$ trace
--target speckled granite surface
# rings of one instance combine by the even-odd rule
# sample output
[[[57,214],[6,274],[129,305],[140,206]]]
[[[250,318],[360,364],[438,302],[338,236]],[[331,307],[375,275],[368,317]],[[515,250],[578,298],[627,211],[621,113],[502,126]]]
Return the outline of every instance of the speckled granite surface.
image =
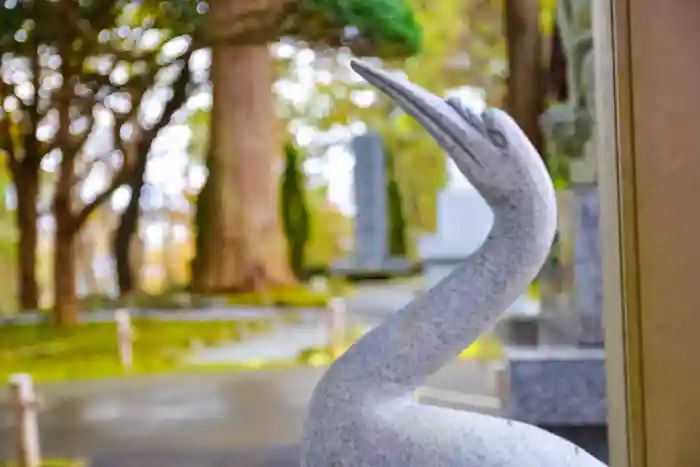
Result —
[[[600,349],[590,349],[546,347],[531,350],[517,349],[508,352],[510,389],[507,402],[507,412],[509,416],[518,420],[539,425],[553,425],[576,426],[605,424],[607,419],[607,409],[604,350]]]
[[[420,405],[413,400],[412,391],[489,328],[526,288],[540,269],[551,247],[556,225],[556,203],[552,183],[540,156],[511,118],[501,111],[490,109],[478,116],[451,99],[446,101],[401,78],[396,78],[355,61],[352,68],[368,81],[388,95],[431,134],[453,160],[460,171],[482,195],[494,212],[494,225],[484,244],[461,265],[426,293],[421,295],[366,335],[331,366],[316,388],[310,404],[301,451],[301,466],[310,467],[602,467],[602,463],[579,447],[542,429],[523,423],[490,416]]]

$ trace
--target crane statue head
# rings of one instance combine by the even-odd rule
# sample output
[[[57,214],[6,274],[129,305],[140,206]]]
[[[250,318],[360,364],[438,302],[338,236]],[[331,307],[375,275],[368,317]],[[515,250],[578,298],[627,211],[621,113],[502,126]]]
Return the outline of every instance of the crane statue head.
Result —
[[[351,68],[367,81],[388,96],[427,130],[436,141],[447,153],[461,172],[493,208],[509,201],[512,196],[518,196],[523,184],[531,186],[530,181],[536,186],[547,188],[552,184],[544,182],[549,177],[538,153],[524,133],[508,114],[498,109],[490,108],[477,115],[456,98],[443,99],[413,83],[372,67],[358,60],[352,60]]]
[[[548,255],[556,227],[556,206],[553,185],[539,154],[518,126],[505,112],[490,108],[478,116],[453,99],[444,100],[405,79],[395,77],[359,61],[352,61],[351,67],[366,80],[391,98],[426,129],[454,161],[461,172],[481,194],[494,212],[494,223],[482,246],[427,292],[419,294],[409,303],[366,334],[330,366],[314,390],[304,430],[301,458],[301,467],[427,467],[603,467],[602,463],[569,442],[531,425],[484,415],[422,405],[413,400],[413,391],[427,378],[469,346],[520,296],[535,277]]]

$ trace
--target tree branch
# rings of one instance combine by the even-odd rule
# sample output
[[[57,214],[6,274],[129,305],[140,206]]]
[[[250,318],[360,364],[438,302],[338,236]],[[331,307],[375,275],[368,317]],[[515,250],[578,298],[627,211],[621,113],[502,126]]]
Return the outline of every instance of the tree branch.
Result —
[[[119,132],[122,126],[127,122],[135,119],[148,86],[146,86],[132,93],[132,105],[130,110],[125,114],[119,116],[115,116],[115,122],[113,128],[113,139],[116,145],[123,157],[122,166],[115,175],[110,185],[90,202],[83,207],[76,215],[74,219],[73,226],[74,231],[78,231],[95,210],[103,203],[121,186],[127,182],[133,163],[130,156],[130,151],[126,147],[123,140],[119,136]]]
[[[116,190],[125,183],[128,178],[130,166],[125,160],[120,169],[114,177],[110,185],[96,196],[93,200],[84,206],[76,215],[73,224],[74,232],[77,232],[84,224],[93,212],[102,204],[109,199]]]
[[[187,88],[191,78],[191,73],[189,61],[194,51],[195,50],[191,49],[181,57],[182,65],[182,69],[177,79],[173,82],[171,86],[173,93],[172,97],[166,104],[158,120],[153,127],[144,132],[144,138],[149,141],[149,147],[151,142],[156,138],[158,134],[165,126],[169,124],[175,112],[185,104],[188,95]]]
[[[85,162],[85,169],[76,174],[76,180],[75,184],[78,185],[84,182],[89,176],[94,168],[98,163],[102,163],[110,167],[111,158],[114,152],[115,151],[111,150],[97,156],[93,159],[89,161]]]
[[[116,8],[117,0],[102,0],[98,2],[94,2],[91,6],[85,7],[81,13],[84,18],[88,19],[88,22],[91,26],[92,34],[87,35],[87,43],[84,50],[85,57],[94,55],[100,44],[97,39],[100,31],[104,30],[114,24],[117,16],[120,11]]]
[[[19,162],[13,149],[10,132],[9,118],[6,114],[0,121],[0,153],[4,153],[7,165],[13,175],[16,173]]]
[[[74,155],[80,152],[84,149],[85,144],[92,133],[95,124],[95,120],[94,115],[91,111],[87,117],[88,119],[88,123],[87,127],[83,133],[75,136],[75,138],[70,141],[70,146],[69,151]]]
[[[4,110],[4,114],[0,120],[0,152],[4,152],[9,167],[13,174],[15,173],[19,161],[15,153],[12,140],[10,114]],[[3,102],[10,92],[9,87],[0,76],[0,103]]]

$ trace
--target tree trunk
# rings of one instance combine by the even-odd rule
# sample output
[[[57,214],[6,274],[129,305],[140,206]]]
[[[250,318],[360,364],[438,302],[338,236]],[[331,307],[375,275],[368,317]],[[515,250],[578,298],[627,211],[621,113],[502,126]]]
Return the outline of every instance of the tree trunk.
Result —
[[[100,283],[94,269],[94,261],[96,254],[96,243],[97,239],[87,228],[76,234],[75,238],[76,266],[76,271],[80,272],[76,274],[76,278],[81,277],[85,281],[86,289],[86,295],[90,296],[100,294],[101,290]]]
[[[556,24],[551,39],[551,48],[547,81],[547,94],[557,101],[566,101],[568,94],[567,69],[567,61],[562,41],[561,34],[558,24]]]
[[[211,272],[212,268],[208,265],[213,255],[210,253],[217,247],[211,243],[217,240],[214,236],[212,230],[212,223],[217,221],[218,218],[213,208],[213,176],[209,175],[205,183],[198,194],[196,201],[195,226],[195,255],[191,262],[190,275],[190,290],[195,293],[206,293],[209,289],[212,282]],[[207,167],[209,174],[213,174],[212,165],[214,161],[210,153],[207,156]]]
[[[128,253],[129,265],[131,273],[132,283],[132,292],[140,292],[144,290],[145,281],[144,280],[144,271],[146,259],[145,246],[142,238],[138,234],[132,236],[129,244]]]
[[[76,290],[76,234],[70,229],[64,229],[57,225],[54,248],[54,310],[56,322],[59,326],[68,327],[78,324],[78,302]]]
[[[142,191],[145,184],[145,174],[148,162],[148,156],[153,142],[159,133],[170,121],[173,115],[186,102],[188,95],[187,87],[190,81],[190,71],[188,63],[191,51],[182,58],[183,70],[172,86],[173,95],[167,103],[159,119],[150,130],[137,129],[139,134],[134,147],[135,166],[127,184],[131,190],[131,196],[128,204],[119,221],[113,240],[113,249],[116,262],[117,276],[120,295],[124,296],[140,286],[133,276],[141,274],[133,270],[129,259],[131,255],[129,251],[138,231],[140,216],[140,203]]]
[[[536,148],[541,152],[542,146],[542,137],[539,122],[539,117],[543,110],[543,93],[542,78],[543,72],[541,38],[541,32],[539,28],[539,3],[535,1],[507,0],[505,7],[506,34],[508,50],[507,107],[514,120],[518,123]]]
[[[208,212],[208,257],[203,261],[202,288],[206,293],[263,290],[273,286],[294,283],[295,279],[288,265],[285,241],[281,226],[278,193],[279,176],[282,163],[282,145],[274,109],[274,97],[271,89],[273,78],[273,63],[266,45],[236,46],[217,44],[212,53],[213,102],[210,153],[217,169],[210,173],[213,191],[211,208]]]
[[[115,258],[119,291],[121,296],[125,296],[134,290],[137,286],[134,279],[134,272],[131,266],[130,247],[138,230],[140,214],[140,206],[141,192],[145,184],[145,173],[147,165],[147,157],[141,151],[148,152],[148,148],[142,148],[139,143],[139,152],[134,169],[128,184],[131,190],[131,196],[127,206],[121,216],[114,236],[113,245]]]
[[[20,309],[25,310],[36,310],[38,306],[38,289],[36,273],[36,260],[38,244],[38,210],[37,205],[39,190],[39,169],[19,163],[15,177],[15,183],[18,203],[16,213],[19,232],[19,276]]]

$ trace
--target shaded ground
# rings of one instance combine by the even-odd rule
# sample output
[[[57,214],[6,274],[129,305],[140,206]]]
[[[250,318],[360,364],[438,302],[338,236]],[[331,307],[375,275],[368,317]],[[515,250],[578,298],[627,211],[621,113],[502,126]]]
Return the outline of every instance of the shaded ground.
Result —
[[[299,449],[297,445],[283,445],[266,448],[240,450],[234,453],[217,453],[213,452],[201,453],[180,453],[176,452],[164,453],[156,453],[152,452],[104,454],[92,458],[90,467],[230,467],[298,467]]]
[[[313,389],[325,369],[309,368],[259,372],[183,374],[46,385],[38,389],[46,405],[40,416],[43,453],[51,457],[77,457],[90,459],[92,467],[207,467],[211,466],[264,467],[295,466],[298,455],[294,446],[300,437],[307,404]],[[457,361],[442,370],[431,380],[430,385],[441,390],[493,395],[495,385],[491,367],[471,361]],[[379,318],[408,299],[405,291],[398,293],[370,289],[348,304],[355,322],[376,323]],[[6,393],[0,394],[0,459],[10,457],[11,422]]]
[[[46,404],[40,418],[43,452],[50,457],[76,456],[93,458],[106,466],[130,466],[142,458],[140,467],[228,465],[254,466],[259,464],[215,464],[235,453],[250,455],[254,459],[263,454],[246,452],[249,448],[295,444],[299,439],[309,397],[324,369],[302,368],[291,370],[225,374],[172,375],[133,379],[50,385],[39,388]],[[493,390],[486,369],[473,362],[460,361],[442,371],[435,379],[437,387],[487,394]],[[6,397],[0,398],[0,440],[10,440],[12,435]],[[0,446],[0,458],[8,458],[11,443],[2,442]],[[201,462],[181,463],[193,456],[201,456]],[[284,456],[285,450],[279,451],[265,451],[272,456]],[[176,454],[179,463],[170,463],[171,454]],[[166,453],[170,453],[159,463],[156,458]]]
[[[230,452],[237,449],[264,445],[296,443],[309,396],[323,369],[303,368],[289,371],[157,376],[145,378],[92,382],[81,385],[75,383],[45,386],[40,389],[46,404],[40,418],[43,451],[51,457],[78,456],[107,452],[160,451],[195,451]],[[8,439],[11,434],[9,415],[3,400],[2,412],[4,416],[0,425],[0,439]],[[8,457],[7,445],[0,445],[0,457]]]

